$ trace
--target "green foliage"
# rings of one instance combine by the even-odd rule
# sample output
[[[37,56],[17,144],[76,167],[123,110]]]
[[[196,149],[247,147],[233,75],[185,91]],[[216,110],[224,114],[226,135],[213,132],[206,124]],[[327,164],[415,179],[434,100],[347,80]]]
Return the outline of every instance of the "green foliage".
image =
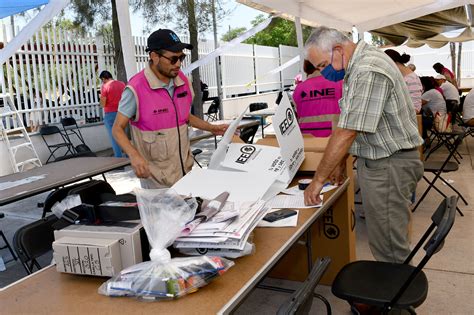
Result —
[[[169,24],[176,25],[177,29],[175,29],[176,32],[183,31],[188,31],[188,9],[186,0],[132,0],[130,3],[135,12],[140,11],[147,23],[147,31],[154,31],[149,28],[156,24]],[[205,32],[212,29],[212,0],[194,0],[194,7],[196,16],[197,28],[199,33]],[[229,12],[223,8],[224,0],[215,0],[216,4],[216,18],[217,22],[223,19]]]
[[[245,41],[245,43],[276,47],[280,45],[297,46],[296,28],[294,22],[281,18],[274,18],[271,24],[267,28]],[[311,34],[312,28],[308,26],[302,26],[303,38],[304,42],[309,36]],[[263,15],[258,15],[255,19],[251,21],[252,25],[255,26],[261,23],[268,18]]]
[[[222,35],[221,40],[227,42],[232,40],[240,35],[246,31],[248,30],[244,27],[236,27],[238,28],[233,28],[229,29],[226,33]]]
[[[372,39],[372,44],[377,47],[381,47],[390,44],[390,42],[389,42],[385,39],[383,37],[372,34],[371,33]]]

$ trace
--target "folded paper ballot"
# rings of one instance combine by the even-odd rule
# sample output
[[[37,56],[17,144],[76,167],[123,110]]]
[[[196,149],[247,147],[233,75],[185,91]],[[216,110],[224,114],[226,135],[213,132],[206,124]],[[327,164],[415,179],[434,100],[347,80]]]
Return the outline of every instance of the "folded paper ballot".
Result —
[[[301,209],[310,208],[318,208],[322,206],[322,201],[320,204],[316,205],[306,206],[304,202],[304,195],[299,194],[301,195],[278,195],[272,198],[267,202],[267,206],[271,208],[297,208]],[[323,198],[323,195],[320,195],[321,199]]]

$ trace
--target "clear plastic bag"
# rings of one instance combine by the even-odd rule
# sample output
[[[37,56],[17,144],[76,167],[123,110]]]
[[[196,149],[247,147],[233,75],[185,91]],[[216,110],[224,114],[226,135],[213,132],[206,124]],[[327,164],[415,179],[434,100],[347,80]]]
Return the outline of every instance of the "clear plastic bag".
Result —
[[[196,257],[171,259],[171,255],[167,249],[179,235],[187,222],[194,218],[198,204],[194,198],[184,199],[173,191],[165,189],[157,190],[135,189],[141,220],[152,248],[150,255],[151,261],[141,263],[125,269],[105,283],[99,289],[100,294],[111,296],[134,296],[145,299],[170,299],[177,298],[192,292],[205,285],[214,278],[220,275],[233,265],[231,261],[218,257]]]

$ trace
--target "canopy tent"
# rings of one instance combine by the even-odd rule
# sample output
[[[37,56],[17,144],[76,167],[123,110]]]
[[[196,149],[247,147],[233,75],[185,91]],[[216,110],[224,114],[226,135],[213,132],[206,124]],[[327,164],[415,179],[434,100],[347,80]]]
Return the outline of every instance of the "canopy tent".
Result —
[[[285,18],[293,20],[297,17],[301,18],[301,23],[312,26],[323,25],[336,28],[342,31],[352,31],[353,27],[357,28],[359,33],[376,29],[410,20],[433,13],[458,7],[472,3],[472,0],[412,0],[408,1],[398,0],[354,0],[350,1],[342,0],[301,0],[297,1],[279,0],[238,0],[238,2],[267,13],[274,14],[280,14]]]
[[[0,0],[0,8],[4,7],[11,12],[15,12],[13,14],[34,8],[33,3],[36,2],[37,7],[47,3],[37,15],[26,25],[23,28],[3,49],[0,49],[0,65],[7,61],[16,51],[30,39],[38,29],[48,22],[62,10],[69,2],[69,0],[59,0],[35,1],[31,0],[19,2],[15,5],[13,1]],[[3,16],[4,11],[1,11]]]
[[[445,45],[449,42],[462,42],[474,39],[474,32],[473,30],[474,22],[472,18],[472,13],[474,9],[474,5],[467,5],[427,15],[404,22],[388,26],[371,31],[372,34],[382,37],[395,45],[399,45],[404,44],[413,48],[419,47],[426,44],[432,48],[439,48]],[[447,37],[440,34],[442,33],[462,29],[464,30],[457,36],[453,37]]]
[[[46,0],[22,0],[21,3],[17,0],[0,0],[0,19],[13,15],[47,4],[50,1]]]

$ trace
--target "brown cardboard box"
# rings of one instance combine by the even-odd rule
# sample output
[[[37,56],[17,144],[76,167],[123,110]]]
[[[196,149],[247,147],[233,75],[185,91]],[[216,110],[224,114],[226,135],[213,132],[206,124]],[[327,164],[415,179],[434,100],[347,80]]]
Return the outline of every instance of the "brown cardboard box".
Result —
[[[303,135],[304,147],[305,152],[324,152],[330,138],[317,138],[311,135]],[[275,135],[267,135],[266,137],[257,141],[256,144],[263,145],[273,146],[277,147],[279,146],[278,141]]]
[[[330,285],[341,268],[346,264],[355,260],[355,232],[354,189],[352,168],[354,159],[350,156],[347,160],[346,169],[346,174],[351,180],[347,189],[329,210],[317,221],[311,227],[312,254],[313,262],[317,257],[328,256],[332,258],[332,262],[321,280],[323,284]],[[272,277],[300,281],[304,281],[308,274],[306,245],[306,236],[303,236],[272,270],[270,276]],[[309,152],[305,152],[305,160],[300,169],[308,171],[312,170],[314,171],[322,158],[323,153]],[[332,193],[328,192],[326,198]]]

